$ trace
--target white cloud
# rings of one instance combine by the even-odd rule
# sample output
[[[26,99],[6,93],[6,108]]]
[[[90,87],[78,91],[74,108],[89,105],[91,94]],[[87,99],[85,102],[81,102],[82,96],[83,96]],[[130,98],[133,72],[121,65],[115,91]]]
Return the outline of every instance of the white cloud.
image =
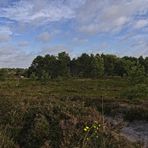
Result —
[[[0,17],[4,17],[10,19],[10,20],[14,20],[21,23],[31,23],[35,24],[39,23],[42,24],[48,22],[58,21],[62,19],[70,19],[74,17],[74,13],[73,9],[72,9],[66,5],[64,5],[61,3],[57,1],[55,3],[54,1],[42,0],[21,0],[23,1],[16,2],[11,5],[7,7],[2,7],[0,11]]]
[[[48,42],[51,38],[50,34],[48,32],[44,32],[40,34],[37,36],[37,38],[38,40],[44,42]]]
[[[136,56],[142,55],[145,56],[148,56],[148,35],[136,35],[132,37],[131,40],[130,48],[131,50],[131,56],[132,54]]]
[[[148,9],[148,1],[146,0],[119,0],[121,1],[113,0],[109,0],[111,1],[106,0],[102,1],[96,0],[87,0],[87,1],[81,9],[79,9],[77,16],[77,20],[80,32],[81,31],[90,33],[107,32],[113,32],[120,31],[125,27],[133,22],[138,16],[146,14]]]
[[[122,37],[124,38],[119,38],[118,44],[120,47],[119,54],[122,55],[137,56],[137,57],[142,55],[143,56],[148,56],[148,34],[138,34],[135,32],[133,32],[125,36]],[[124,46],[124,50],[120,50],[122,49],[121,48],[123,49]]]
[[[42,42],[47,42],[59,34],[58,38],[71,37],[72,45],[68,44],[67,47],[78,48],[74,51],[70,50],[64,46],[61,45],[53,47],[44,47],[42,51],[37,54],[54,54],[62,51],[66,51],[74,54],[82,50],[78,51],[84,43],[90,45],[87,47],[92,48],[97,46],[96,51],[105,51],[107,52],[112,51],[109,49],[103,50],[108,47],[112,48],[122,47],[118,50],[122,54],[148,55],[148,44],[147,36],[141,34],[146,34],[148,31],[148,17],[147,19],[148,11],[148,0],[21,0],[17,1],[7,0],[0,0],[0,17],[5,18],[0,20],[0,24],[8,24],[5,26],[0,26],[0,43],[2,43],[0,46],[0,65],[13,66],[21,66],[29,65],[35,54],[31,54],[29,55],[22,51],[22,47],[30,46],[26,40],[29,30],[31,36],[33,36],[32,32],[39,32],[36,38],[37,39]],[[13,35],[15,44],[19,47],[15,47],[11,45],[2,47],[3,43],[10,40]],[[21,33],[20,38],[25,41],[16,42],[18,37],[15,36],[18,32]],[[92,40],[95,42],[89,43],[92,42],[86,39],[90,37],[99,40]],[[34,27],[35,25],[40,26],[39,28]],[[85,39],[83,33],[90,33],[85,35]],[[124,47],[127,47],[127,50],[123,50]],[[97,50],[97,48],[104,48],[100,50]],[[102,42],[102,44],[98,45],[99,42]],[[41,26],[41,30],[35,30],[40,28]],[[61,44],[65,44],[64,40]],[[120,33],[118,34],[111,34],[113,33]],[[71,21],[65,21],[66,20],[73,20]],[[92,33],[92,36],[88,35]],[[38,43],[35,45],[38,46]],[[103,37],[101,36],[103,33]]]
[[[35,55],[31,54],[28,54],[24,52],[15,46],[10,44],[9,44],[5,46],[0,46],[0,68],[3,67],[28,67],[31,63]]]
[[[73,37],[73,42],[79,45],[80,44],[87,43],[88,41],[89,40],[85,38],[75,37],[74,39]]]
[[[18,47],[27,47],[29,44],[29,42],[27,41],[22,41],[18,43]]]
[[[60,52],[65,52],[63,51],[70,53],[71,51],[72,50],[63,45],[58,45],[56,46],[51,46],[47,47],[47,46],[42,48],[42,50],[37,54],[41,55],[52,54],[56,55],[57,54]]]
[[[135,29],[140,29],[144,27],[148,27],[148,18],[147,20],[145,19],[143,20],[138,20],[134,26]]]
[[[0,42],[4,42],[10,40],[11,38],[12,32],[9,27],[1,26],[0,27]]]
[[[7,6],[10,0],[1,0],[0,2],[0,6]]]

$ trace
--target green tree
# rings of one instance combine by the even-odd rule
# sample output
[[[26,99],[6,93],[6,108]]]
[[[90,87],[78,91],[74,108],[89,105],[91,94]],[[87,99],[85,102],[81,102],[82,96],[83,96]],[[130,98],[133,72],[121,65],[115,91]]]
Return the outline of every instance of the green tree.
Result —
[[[118,58],[115,63],[114,68],[114,75],[123,77],[126,73],[126,70],[124,66],[124,61],[122,59]]]
[[[70,72],[72,77],[78,77],[79,73],[79,67],[78,60],[74,58],[70,61]]]
[[[142,57],[144,56],[140,56],[138,59],[139,64],[143,66],[144,66],[145,62],[144,58]]]
[[[28,72],[29,78],[33,72],[34,74],[35,72],[35,76],[39,79],[43,78],[42,77],[42,76],[44,69],[45,64],[44,63],[44,58],[41,56],[37,56],[33,61],[30,67],[29,68]]]
[[[139,64],[135,65],[137,66],[130,67],[132,68],[128,71],[128,74],[129,80],[131,84],[139,84],[144,83],[145,79],[145,71],[143,66]]]
[[[110,76],[114,76],[115,75],[114,71],[115,67],[115,64],[117,60],[117,57],[114,55],[102,55],[102,56],[104,60],[104,71],[105,75]]]
[[[77,65],[78,76],[81,77],[85,77],[86,78],[90,76],[90,62],[91,64],[90,56],[88,54],[84,53],[79,57],[77,58],[76,67]]]
[[[59,65],[58,69],[60,76],[65,77],[71,76],[70,75],[70,59],[69,55],[65,52],[62,52],[58,54],[58,63],[59,61],[58,65],[59,63],[58,67]]]
[[[92,55],[91,55],[90,59],[91,57],[90,70],[90,77],[93,78],[97,78],[103,75],[104,73],[104,62],[102,57],[98,54],[96,56]]]
[[[148,77],[148,57],[146,57],[144,61],[145,73],[146,71],[146,73]]]

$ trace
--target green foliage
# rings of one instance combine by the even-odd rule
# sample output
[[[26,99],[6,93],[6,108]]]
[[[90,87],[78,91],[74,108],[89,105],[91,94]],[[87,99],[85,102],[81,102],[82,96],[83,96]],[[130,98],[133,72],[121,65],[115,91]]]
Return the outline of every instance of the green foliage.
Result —
[[[19,136],[18,134],[18,139],[20,146],[28,148],[31,148],[32,146],[37,148],[41,147],[44,142],[48,139],[49,133],[49,125],[48,121],[45,116],[38,114],[34,116],[32,114],[32,112],[27,113],[28,115],[28,116],[25,120],[23,128],[21,130]],[[31,114],[32,116],[30,116]]]
[[[36,80],[37,78],[34,72],[33,71],[30,75],[30,77],[32,80]]]
[[[128,144],[127,145],[126,140],[122,139],[122,137],[118,137],[118,140],[117,138],[118,134],[116,133],[115,133],[114,129],[108,128],[108,124],[107,126],[106,123],[102,124],[97,122],[98,121],[94,121],[90,126],[85,126],[84,131],[85,132],[84,137],[82,141],[82,146],[80,147],[85,148],[89,148],[91,147],[96,148],[100,147],[101,148],[109,148],[107,147],[113,148],[126,147],[124,148],[129,147],[131,147],[132,146]]]
[[[108,138],[107,135],[105,137],[105,131],[104,133],[103,128],[105,128],[105,125],[100,124],[96,121],[90,126],[85,126],[84,131],[85,133],[86,131],[86,133],[83,139],[82,144],[82,148],[91,147],[89,146],[96,147],[106,147],[107,145],[108,144],[104,143],[105,138],[107,139]]]
[[[46,57],[37,56],[33,61],[31,66],[29,67],[28,74],[29,77],[32,77],[32,74],[36,74],[34,75],[39,79],[43,79],[45,76],[46,73],[46,77],[51,78],[65,77],[69,77],[70,75],[76,77],[84,77],[88,78],[89,77],[93,78],[97,78],[103,75],[104,73],[104,62],[102,57],[98,54],[94,56],[95,55],[91,55],[83,54],[75,60],[74,58],[71,62],[71,60],[68,54],[64,52],[60,53],[59,53],[57,57],[48,55],[44,56]]]
[[[70,69],[69,64],[70,66],[70,57],[64,52],[58,54],[58,57],[47,55],[45,57],[39,56],[36,57],[33,61],[30,67],[29,66],[28,75],[30,77],[31,77],[33,72],[37,78],[37,79],[42,80],[46,80],[50,78],[58,78],[56,77],[61,76],[65,77],[69,76]]]
[[[108,122],[102,123],[102,117],[97,109],[101,103],[100,96],[103,95],[104,97],[104,113],[109,112],[119,106],[111,105],[111,102],[115,102],[122,101],[119,97],[119,93],[123,88],[127,86],[126,79],[116,78],[105,79],[101,79],[82,79],[60,80],[50,80],[45,84],[40,81],[35,81],[28,79],[20,79],[19,87],[16,87],[17,81],[16,79],[1,81],[0,90],[0,126],[2,130],[0,130],[2,141],[5,141],[3,145],[13,148],[13,145],[17,147],[32,148],[48,147],[55,148],[75,148],[73,147],[81,148],[84,142],[86,147],[102,147],[102,140],[104,140],[107,147],[111,146],[114,147],[132,147],[133,145],[129,141],[120,139],[119,136],[114,136],[114,131]],[[94,126],[86,138],[90,138],[90,141],[84,140],[86,133],[83,129],[87,126]],[[95,132],[100,123],[101,126],[96,135],[92,136]],[[105,125],[105,131],[103,131],[103,125]],[[5,132],[1,132],[4,130]]]
[[[115,64],[117,60],[117,57],[114,55],[102,55],[102,56],[104,60],[104,67],[105,75],[109,76],[113,76],[114,74]]]
[[[46,54],[48,55],[42,56],[37,56],[33,61],[31,65],[28,69],[16,68],[4,68],[0,69],[0,80],[16,78],[22,78],[26,77],[31,78],[37,80],[35,79],[46,81],[50,79],[65,78],[69,78],[73,77],[78,78],[99,78],[103,76],[118,76],[122,77],[125,76],[129,77],[130,82],[137,84],[139,83],[143,83],[144,77],[144,76],[148,76],[148,57],[144,58],[141,55],[139,58],[131,57],[123,57],[121,58],[114,55],[110,55],[88,54],[84,53],[78,57],[76,58],[71,59],[67,52],[61,52],[57,56]]]
[[[127,141],[126,143],[122,143],[121,139],[117,139],[112,135],[112,131],[110,126],[104,123],[105,129],[105,133],[102,128],[102,124],[100,125],[102,118],[100,114],[93,109],[86,107],[78,102],[73,102],[66,100],[64,102],[58,99],[53,98],[52,100],[39,99],[38,100],[25,100],[21,102],[19,108],[22,110],[20,111],[13,107],[13,111],[18,115],[10,119],[11,125],[7,122],[8,123],[0,125],[4,127],[7,127],[7,131],[5,135],[10,134],[13,138],[12,141],[6,138],[5,141],[4,146],[10,145],[10,143],[12,148],[14,140],[19,147],[30,148],[35,147],[33,148],[38,148],[46,146],[54,148],[59,148],[70,147],[70,148],[83,146],[87,147],[91,146],[95,148],[102,146],[104,140],[106,146],[112,145],[112,147],[119,147],[119,145],[125,145],[127,146],[131,144]],[[86,124],[91,126],[89,132],[85,137],[86,131],[82,131]],[[15,100],[15,104],[13,99],[12,106],[17,105],[18,107],[19,102]],[[9,112],[6,108],[1,109],[2,111]],[[24,114],[20,114],[17,112],[23,112],[24,110]],[[21,106],[23,102],[27,102],[22,106]],[[88,137],[91,141],[86,141]],[[18,130],[19,128],[19,132],[14,132],[14,131]],[[16,121],[11,123],[11,120]],[[12,130],[14,135],[12,136]],[[19,122],[17,123],[18,118]],[[5,120],[3,117],[3,121]]]
[[[91,65],[90,70],[91,74],[90,72],[90,77],[93,78],[98,78],[102,76],[103,76],[104,72],[104,63],[103,58],[100,58],[102,57],[98,54],[95,56],[91,55],[91,60],[92,58],[90,65]]]
[[[144,64],[143,65],[145,69],[146,74],[148,75],[148,57],[146,57],[144,61]]]
[[[8,74],[8,73],[7,69],[0,69],[0,80],[5,80],[7,78]]]
[[[121,93],[121,97],[124,97],[128,99],[137,99],[144,98],[148,97],[148,86],[145,84],[139,84],[132,86],[128,87]]]
[[[119,59],[119,58],[115,61],[114,68],[114,75],[123,77],[126,73],[125,62],[123,59]]]
[[[103,55],[95,54],[97,55],[91,54],[91,55],[84,53],[80,56],[71,60],[70,56],[65,52],[63,52],[58,54],[58,56],[48,55],[43,56],[45,57],[39,56],[37,56],[33,61],[31,65],[28,70],[28,77],[31,77],[34,73],[36,78],[40,80],[43,79],[53,79],[61,77],[66,78],[72,77],[89,78],[98,78],[104,76],[119,76],[123,77],[124,76],[128,76],[131,80],[129,81],[137,83],[143,79],[142,77],[144,77],[141,75],[146,75],[148,71],[147,68],[148,62],[147,58],[139,57],[140,58],[130,57],[126,57],[120,58],[114,55],[107,55],[101,54]]]
[[[3,148],[16,148],[16,145],[14,143],[12,139],[11,139],[7,136],[6,135],[4,132],[0,131],[0,147]]]
[[[64,52],[58,54],[59,66],[58,71],[59,69],[59,75],[64,77],[68,77],[70,74],[70,58],[68,54]]]
[[[145,72],[144,67],[139,64],[135,65],[137,66],[130,67],[132,68],[128,71],[128,75],[130,84],[137,84],[144,83],[145,79]]]

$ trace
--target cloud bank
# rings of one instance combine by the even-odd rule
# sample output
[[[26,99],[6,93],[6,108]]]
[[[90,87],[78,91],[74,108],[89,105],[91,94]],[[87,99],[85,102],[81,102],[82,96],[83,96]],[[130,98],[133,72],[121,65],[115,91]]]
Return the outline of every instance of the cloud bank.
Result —
[[[27,67],[35,55],[39,53],[44,54],[48,52],[53,54],[60,50],[61,45],[74,55],[83,51],[96,53],[98,51],[106,53],[116,53],[121,56],[126,55],[141,56],[139,55],[148,56],[148,0],[100,0],[1,0],[0,3],[0,67],[13,66]],[[46,49],[53,49],[51,50],[44,50]],[[58,50],[54,49],[58,47]],[[21,63],[18,65],[18,61]]]

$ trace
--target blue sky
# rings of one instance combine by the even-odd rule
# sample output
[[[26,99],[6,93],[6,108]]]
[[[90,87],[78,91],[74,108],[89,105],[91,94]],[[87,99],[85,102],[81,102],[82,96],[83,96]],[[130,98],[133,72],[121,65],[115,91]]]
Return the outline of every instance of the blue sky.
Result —
[[[68,52],[73,57],[79,56],[82,52],[93,53],[98,53],[115,54],[119,56],[141,56],[139,55],[148,56],[148,0],[0,0],[0,67],[28,67],[37,55],[54,54],[64,51]]]

